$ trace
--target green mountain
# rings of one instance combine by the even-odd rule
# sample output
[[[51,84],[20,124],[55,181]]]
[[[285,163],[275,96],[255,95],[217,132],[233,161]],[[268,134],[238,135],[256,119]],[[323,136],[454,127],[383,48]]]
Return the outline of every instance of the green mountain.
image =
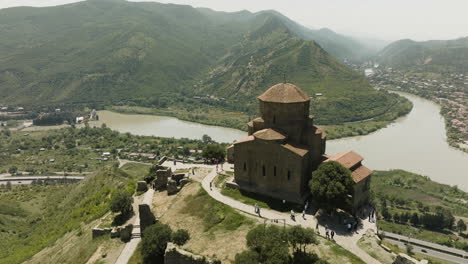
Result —
[[[323,42],[328,32],[323,32],[314,37],[315,31],[308,30],[274,11],[266,11],[255,13],[244,11],[234,13],[218,12],[208,9],[198,9],[182,5],[128,2],[121,0],[91,0],[62,6],[42,8],[19,7],[0,10],[0,103],[35,104],[66,103],[91,103],[99,105],[119,105],[132,104],[157,107],[179,104],[192,105],[203,104],[254,113],[256,109],[255,97],[271,85],[284,79],[298,84],[310,94],[319,92],[324,94],[314,105],[314,110],[322,119],[322,123],[335,123],[372,118],[383,113],[395,104],[395,96],[373,90],[363,77],[341,64],[326,51],[342,50],[339,43],[328,37],[328,42]],[[197,100],[192,98],[206,98],[210,100]]]
[[[388,66],[401,68],[409,70],[414,70],[434,72],[468,72],[468,37],[451,40],[435,40],[420,42],[413,41],[408,39],[396,41],[384,48],[377,56],[377,60],[381,63]]]

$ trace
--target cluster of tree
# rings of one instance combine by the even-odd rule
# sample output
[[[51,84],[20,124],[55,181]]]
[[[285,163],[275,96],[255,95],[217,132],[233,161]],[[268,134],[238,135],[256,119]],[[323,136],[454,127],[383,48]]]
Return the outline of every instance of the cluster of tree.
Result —
[[[33,124],[38,126],[45,125],[58,125],[62,124],[66,121],[70,124],[71,124],[75,123],[75,119],[76,115],[74,113],[68,112],[61,112],[55,113],[48,113],[39,115],[37,118],[33,119]]]
[[[160,223],[156,223],[146,228],[144,232],[143,231],[141,252],[143,257],[144,264],[155,263],[164,263],[164,256],[168,243],[172,242],[177,245],[180,246],[184,245],[190,239],[190,235],[188,231],[184,229],[180,229],[174,232],[172,230],[168,225]]]
[[[388,208],[384,207],[381,212],[383,218],[388,221],[393,221],[400,224],[406,224],[410,223],[414,226],[421,226],[430,229],[435,229],[439,230],[446,229],[454,229],[455,219],[451,212],[445,209],[439,207],[436,213],[426,212],[422,214],[415,213],[411,214],[407,212],[403,213],[399,213],[397,212],[393,214],[389,212]]]
[[[327,263],[326,261],[320,260],[318,256],[306,250],[307,246],[318,243],[313,230],[309,228],[303,228],[299,226],[295,226],[288,228],[283,228],[272,225],[258,225],[247,233],[247,250],[236,255],[234,264],[261,264],[265,263],[272,264],[296,264]],[[290,248],[292,248],[292,256],[290,253]]]
[[[350,198],[353,194],[353,181],[350,170],[344,167],[340,163],[333,161],[329,161],[321,164],[312,174],[312,178],[309,183],[309,186],[312,194],[312,198],[318,207],[330,211],[337,208],[339,208],[349,211],[351,203]]]
[[[216,143],[208,143],[204,148],[202,153],[202,157],[207,161],[213,163],[217,161],[218,162],[222,162],[225,160],[226,150],[224,146]]]

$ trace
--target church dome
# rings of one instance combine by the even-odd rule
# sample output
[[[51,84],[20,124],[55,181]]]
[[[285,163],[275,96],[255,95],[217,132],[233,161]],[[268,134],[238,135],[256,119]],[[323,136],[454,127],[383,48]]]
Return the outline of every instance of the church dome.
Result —
[[[280,83],[273,86],[266,91],[257,98],[263,102],[282,103],[298,103],[311,101],[308,95],[304,93],[301,89],[294,85],[290,83]]]

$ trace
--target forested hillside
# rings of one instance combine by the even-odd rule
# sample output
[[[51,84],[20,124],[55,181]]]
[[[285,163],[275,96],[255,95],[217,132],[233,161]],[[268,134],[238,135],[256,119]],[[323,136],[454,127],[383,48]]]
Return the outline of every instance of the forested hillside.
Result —
[[[377,59],[380,62],[391,67],[398,67],[402,69],[432,72],[459,73],[468,72],[468,37],[451,40],[434,40],[422,42],[418,42],[407,39],[394,42],[389,45],[378,54]]]
[[[31,104],[70,103],[101,105],[137,105],[161,108],[179,104],[194,106],[205,105],[255,114],[256,110],[255,97],[273,84],[285,80],[297,84],[311,95],[318,92],[324,94],[314,105],[314,111],[326,123],[337,123],[371,118],[386,112],[395,105],[395,98],[385,93],[374,91],[364,78],[341,64],[326,51],[338,56],[351,55],[352,50],[343,47],[346,38],[329,31],[311,31],[273,11],[228,13],[169,4],[128,2],[121,0],[91,0],[62,6],[42,8],[21,7],[0,10],[0,103]]]

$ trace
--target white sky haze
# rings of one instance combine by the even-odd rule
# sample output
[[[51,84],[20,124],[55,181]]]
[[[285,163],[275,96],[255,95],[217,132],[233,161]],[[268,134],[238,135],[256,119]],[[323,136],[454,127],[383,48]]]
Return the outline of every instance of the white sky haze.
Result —
[[[237,11],[245,9],[254,12],[262,10],[273,9],[304,25],[315,28],[327,27],[337,32],[362,37],[376,38],[386,40],[396,40],[406,38],[417,40],[442,39],[451,39],[468,36],[468,0],[167,0],[160,0],[164,3],[187,4],[196,7],[206,7],[221,11]],[[77,2],[77,0],[0,0],[0,8],[19,6],[46,6]],[[152,0],[137,0],[141,1],[154,1]]]

